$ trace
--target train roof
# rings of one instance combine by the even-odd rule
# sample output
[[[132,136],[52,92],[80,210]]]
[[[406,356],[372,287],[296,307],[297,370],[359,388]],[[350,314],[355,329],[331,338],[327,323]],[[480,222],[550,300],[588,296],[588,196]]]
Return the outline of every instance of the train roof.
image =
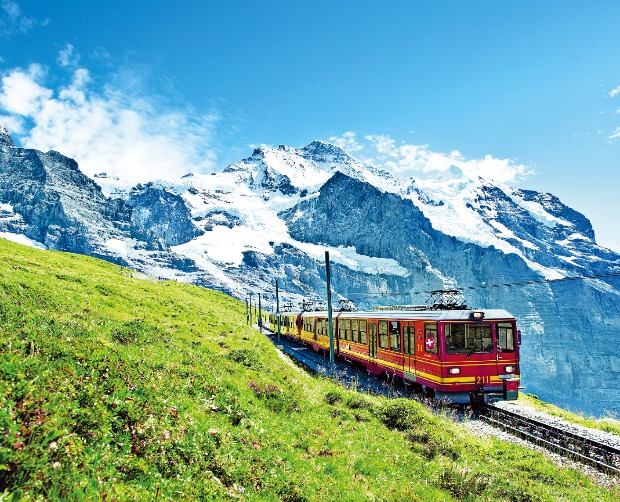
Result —
[[[464,321],[471,320],[472,312],[483,312],[485,320],[509,319],[514,320],[514,316],[504,309],[465,309],[461,310],[429,310],[409,311],[405,310],[369,311],[333,311],[333,318],[361,318],[384,319],[415,320],[458,321]],[[311,311],[301,313],[305,317],[327,317],[327,311]],[[298,315],[298,312],[288,314],[291,315]]]

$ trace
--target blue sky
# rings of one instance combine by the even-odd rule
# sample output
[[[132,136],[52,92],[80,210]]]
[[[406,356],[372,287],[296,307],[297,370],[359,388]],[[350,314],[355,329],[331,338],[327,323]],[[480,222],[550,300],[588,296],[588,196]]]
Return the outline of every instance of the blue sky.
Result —
[[[337,142],[362,159],[415,175],[432,175],[451,159],[475,161],[483,174],[522,188],[551,192],[592,220],[599,243],[620,251],[618,216],[620,212],[620,1],[558,1],[336,1],[212,0],[175,2],[158,0],[62,2],[0,0],[0,119],[21,146],[58,150],[77,159],[85,173],[106,171],[140,179],[216,169],[247,156],[259,144],[302,146],[315,139]],[[410,152],[426,152],[424,170]]]

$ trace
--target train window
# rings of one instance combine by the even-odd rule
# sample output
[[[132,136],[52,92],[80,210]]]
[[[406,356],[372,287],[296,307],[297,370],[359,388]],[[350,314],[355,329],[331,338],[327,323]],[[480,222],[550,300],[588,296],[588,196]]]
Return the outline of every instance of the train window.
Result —
[[[499,347],[502,351],[507,352],[511,352],[515,350],[513,325],[510,323],[497,323],[497,335]]]
[[[360,320],[359,322],[360,336],[360,343],[362,344],[366,344],[368,343],[367,336],[367,321],[365,320]]]
[[[425,328],[425,351],[430,353],[437,354],[437,324],[426,324],[424,330]]]
[[[400,321],[390,321],[389,325],[390,337],[390,349],[396,352],[400,352]]]
[[[389,339],[388,336],[388,321],[379,321],[379,348],[386,349],[388,348]]]
[[[464,323],[451,323],[445,325],[444,329],[447,354],[460,354],[489,353],[493,352],[492,336],[490,323],[462,324]]]
[[[340,340],[344,340],[345,339],[344,320],[339,320],[338,327],[338,337]]]
[[[344,320],[345,334],[345,338],[347,341],[351,341],[351,328],[350,326],[351,322],[349,319],[345,319],[347,320]]]
[[[359,343],[359,324],[357,319],[355,319],[351,320],[352,341],[356,343]]]

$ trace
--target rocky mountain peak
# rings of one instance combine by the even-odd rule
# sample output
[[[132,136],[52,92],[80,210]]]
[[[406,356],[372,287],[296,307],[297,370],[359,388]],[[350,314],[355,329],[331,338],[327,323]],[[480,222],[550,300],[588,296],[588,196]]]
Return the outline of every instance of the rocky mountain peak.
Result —
[[[324,141],[316,140],[301,149],[302,155],[307,159],[319,163],[338,163],[345,162],[350,159],[350,156],[341,148],[335,145],[323,142]]]
[[[15,147],[14,143],[9,132],[5,127],[0,124],[0,147]]]

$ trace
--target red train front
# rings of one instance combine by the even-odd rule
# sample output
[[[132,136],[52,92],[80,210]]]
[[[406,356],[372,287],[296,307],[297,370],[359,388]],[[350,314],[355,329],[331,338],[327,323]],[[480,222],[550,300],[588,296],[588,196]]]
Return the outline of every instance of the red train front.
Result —
[[[335,350],[337,355],[364,365],[369,372],[378,375],[384,373],[398,376],[406,383],[411,383],[438,399],[446,399],[458,403],[483,402],[505,399],[517,399],[519,384],[519,334],[514,317],[505,310],[493,309],[472,310],[468,309],[421,309],[417,310],[385,310],[360,312],[334,312],[333,317]],[[329,344],[327,312],[321,311],[282,315],[282,330],[284,334],[313,345],[316,350],[328,350]]]

